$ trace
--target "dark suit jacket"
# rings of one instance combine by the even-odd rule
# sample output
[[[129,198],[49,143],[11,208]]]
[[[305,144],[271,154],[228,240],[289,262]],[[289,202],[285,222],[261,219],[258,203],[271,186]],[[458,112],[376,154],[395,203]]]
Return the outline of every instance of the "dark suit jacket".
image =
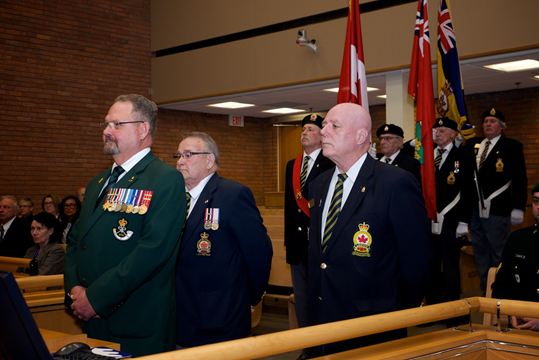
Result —
[[[408,155],[409,154],[401,149],[399,153],[391,163],[390,165],[396,166],[408,171],[411,172],[418,181],[421,187],[421,165],[419,161],[412,156]],[[378,161],[383,157],[383,154],[378,154]],[[409,144],[404,145],[409,147]]]
[[[87,287],[87,297],[100,318],[90,319],[84,326],[90,337],[120,342],[122,350],[137,356],[175,349],[174,334],[174,271],[181,233],[185,218],[185,187],[183,178],[177,171],[149,153],[118,181],[114,187],[147,190],[154,192],[146,215],[103,210],[100,205],[94,209],[99,193],[110,172],[110,168],[88,182],[86,194],[79,219],[70,233],[65,263],[65,290],[69,290],[76,285]],[[129,239],[120,242],[113,232],[118,229],[121,218],[127,221],[126,228],[133,233]]]
[[[466,197],[462,191],[466,181],[465,172],[465,167],[463,166],[462,149],[453,146],[447,156],[440,169],[436,168],[435,172],[437,212],[442,212],[446,206],[452,202],[460,192],[460,201],[444,216],[444,226],[449,225],[455,230],[459,221],[468,222],[469,217],[468,208],[465,204]]]
[[[23,258],[28,248],[34,244],[31,236],[29,227],[27,222],[20,218],[16,217],[9,228],[0,244],[0,256],[16,257]]]
[[[307,263],[308,245],[308,230],[310,218],[304,212],[300,210],[297,204],[293,187],[293,171],[295,159],[291,159],[286,165],[285,188],[284,228],[284,242],[286,249],[286,259],[287,263],[292,264]],[[305,182],[303,193],[304,199],[309,199],[308,188],[310,182],[323,172],[335,166],[333,162],[325,157],[320,152]]]
[[[204,188],[187,220],[181,243],[176,270],[177,344],[184,347],[194,346],[245,337],[250,334],[251,314],[250,305],[255,305],[260,301],[268,283],[272,256],[272,245],[250,189],[245,186],[214,174]],[[219,209],[219,229],[204,229],[205,209]],[[198,241],[205,238],[212,243],[209,256],[198,255]]]
[[[491,203],[490,214],[500,216],[510,216],[512,209],[519,209],[524,211],[527,199],[527,178],[525,161],[523,151],[523,145],[516,140],[506,137],[502,135],[496,144],[491,150],[478,172],[478,176],[481,189],[485,198],[504,185],[510,180],[512,181],[510,188],[493,199]],[[478,208],[479,201],[474,180],[474,169],[477,169],[474,146],[484,139],[473,139],[469,141],[464,148],[465,154],[467,173],[467,193],[470,200],[470,206]]]
[[[309,276],[308,280],[309,304],[309,320],[312,325],[386,312],[419,305],[423,295],[428,266],[431,254],[429,225],[420,188],[409,172],[383,164],[367,156],[339,216],[326,252],[321,254],[321,228],[322,214],[333,170],[328,170],[311,183],[310,192],[315,204],[312,210],[309,240]],[[355,254],[354,240],[370,238],[371,242],[362,256]],[[360,224],[368,225],[366,232],[358,232]]]

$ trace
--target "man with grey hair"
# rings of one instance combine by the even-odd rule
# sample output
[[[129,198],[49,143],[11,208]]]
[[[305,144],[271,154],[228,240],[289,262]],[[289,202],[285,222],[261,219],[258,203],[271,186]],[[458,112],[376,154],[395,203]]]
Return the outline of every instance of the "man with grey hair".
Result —
[[[5,195],[0,197],[0,256],[17,257],[24,257],[26,251],[33,243],[29,228],[28,223],[22,219],[17,217],[19,209],[16,197],[11,195]]]
[[[187,219],[180,246],[176,271],[176,292],[177,346],[189,347],[246,337],[250,334],[251,316],[251,307],[260,302],[268,283],[272,256],[272,245],[250,189],[242,184],[220,177],[217,173],[219,166],[219,151],[216,143],[208,134],[200,132],[186,134],[173,157],[177,159],[176,169],[184,176],[188,201]]]
[[[156,127],[157,107],[155,103],[140,95],[120,95],[110,108],[103,124],[104,153],[112,156],[114,162],[112,166],[89,181],[80,216],[69,235],[65,266],[65,285],[68,303],[74,314],[85,322],[83,328],[90,337],[121,343],[121,350],[136,356],[166,351],[174,349],[174,269],[181,233],[185,219],[185,196],[183,179],[176,171],[153,155],[151,148]]]
[[[482,116],[483,138],[474,138],[469,141],[464,148],[468,180],[464,189],[468,190],[467,195],[471,215],[470,230],[476,267],[480,277],[481,290],[485,293],[488,268],[498,266],[505,245],[510,234],[512,225],[522,224],[527,198],[527,176],[522,142],[504,136],[503,131],[506,127],[505,115],[494,106],[484,111]]]

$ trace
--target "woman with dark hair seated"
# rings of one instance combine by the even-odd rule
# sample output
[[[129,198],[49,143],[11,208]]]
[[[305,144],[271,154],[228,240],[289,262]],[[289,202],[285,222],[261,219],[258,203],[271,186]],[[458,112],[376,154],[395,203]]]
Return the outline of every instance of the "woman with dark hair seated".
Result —
[[[65,252],[64,246],[58,243],[59,233],[59,222],[51,213],[42,212],[34,216],[31,226],[31,234],[35,244],[28,249],[24,257],[32,259],[30,263],[29,268],[24,271],[32,275],[44,275],[59,274],[63,273]]]
[[[60,206],[60,213],[59,217],[60,223],[60,235],[62,243],[67,243],[67,238],[72,227],[78,218],[80,213],[81,207],[81,203],[79,199],[74,195],[68,195],[62,199]]]

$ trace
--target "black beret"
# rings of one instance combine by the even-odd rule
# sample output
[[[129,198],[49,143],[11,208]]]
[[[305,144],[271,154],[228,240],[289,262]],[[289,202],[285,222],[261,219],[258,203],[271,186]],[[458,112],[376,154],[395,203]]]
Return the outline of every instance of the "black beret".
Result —
[[[301,125],[302,127],[306,125],[307,124],[312,124],[317,126],[320,128],[324,127],[322,125],[323,118],[322,117],[318,115],[313,113],[313,114],[305,116],[302,120]]]
[[[491,107],[483,112],[482,117],[482,121],[484,121],[486,117],[494,117],[501,121],[501,122],[505,122],[505,118],[503,113],[495,108],[493,107]]]
[[[402,137],[404,137],[404,133],[402,128],[396,125],[392,124],[385,124],[383,125],[377,129],[376,133],[377,137],[380,137],[381,135],[388,134],[396,135]]]
[[[444,127],[449,128],[453,130],[458,131],[458,127],[457,123],[453,120],[447,117],[440,117],[442,118],[437,118],[433,126],[433,128]]]

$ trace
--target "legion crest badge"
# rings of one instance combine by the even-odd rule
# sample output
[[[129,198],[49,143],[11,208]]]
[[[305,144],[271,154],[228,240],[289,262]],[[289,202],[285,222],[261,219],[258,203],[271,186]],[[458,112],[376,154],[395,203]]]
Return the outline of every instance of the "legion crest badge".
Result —
[[[121,218],[118,222],[119,223],[118,227],[114,228],[113,229],[113,233],[116,239],[121,241],[125,241],[130,239],[133,234],[133,231],[127,229],[126,225],[127,226],[128,222],[125,218]]]
[[[356,256],[365,257],[370,257],[371,255],[372,236],[368,231],[370,226],[364,222],[358,225],[358,230],[353,236],[353,250],[352,255]]]
[[[211,247],[212,245],[210,240],[209,239],[209,234],[205,232],[204,232],[200,234],[200,239],[198,240],[196,245],[197,249],[197,255],[200,256],[211,256]]]

